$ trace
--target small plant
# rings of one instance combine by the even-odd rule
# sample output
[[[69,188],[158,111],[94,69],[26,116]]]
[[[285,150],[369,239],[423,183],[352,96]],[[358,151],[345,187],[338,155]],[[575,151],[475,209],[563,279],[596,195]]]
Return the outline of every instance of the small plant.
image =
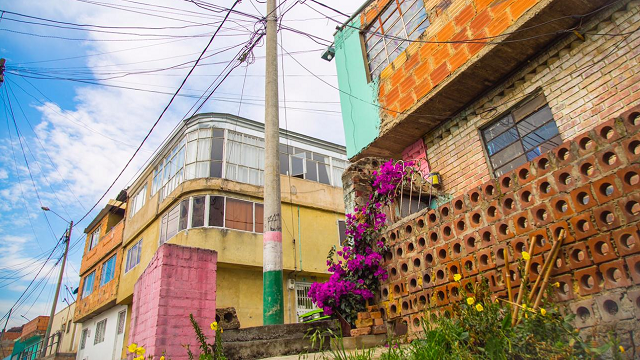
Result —
[[[227,360],[223,352],[222,339],[221,339],[223,331],[222,327],[218,325],[215,321],[210,324],[210,328],[215,332],[215,339],[213,344],[208,344],[207,339],[191,313],[190,315],[190,320],[196,334],[197,339],[199,343],[201,352],[197,359],[200,360]],[[190,360],[195,358],[188,345],[185,345]]]
[[[139,346],[135,343],[131,343],[127,348],[128,352],[134,355],[133,360],[145,360],[145,356],[146,350],[143,346]],[[150,360],[154,360],[154,356],[150,354],[148,354],[146,358],[146,359]],[[159,358],[159,360],[165,360],[165,354],[163,351],[163,353]],[[171,359],[166,359],[169,360]]]

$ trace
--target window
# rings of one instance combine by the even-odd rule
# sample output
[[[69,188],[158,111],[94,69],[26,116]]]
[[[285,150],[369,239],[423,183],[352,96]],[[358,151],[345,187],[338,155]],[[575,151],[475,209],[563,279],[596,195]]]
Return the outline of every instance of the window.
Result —
[[[147,190],[146,184],[132,199],[130,203],[131,204],[130,217],[131,217],[140,210],[143,206],[145,202],[146,198],[146,188]]]
[[[372,78],[377,78],[385,67],[407,48],[411,41],[416,39],[425,31],[429,24],[423,0],[392,0],[388,6],[381,14],[378,18],[374,20],[366,30],[364,34],[364,39],[367,56],[368,67]]]
[[[345,246],[346,244],[347,239],[346,232],[346,225],[344,220],[338,220],[339,243],[340,246]]]
[[[127,258],[125,270],[125,273],[132,269],[133,268],[140,262],[142,242],[142,238],[141,240],[130,248],[127,252]]]
[[[100,238],[100,227],[99,227],[91,233],[90,237],[89,250],[93,249],[98,243]]]
[[[103,342],[105,337],[105,334],[107,319],[104,319],[97,323],[96,328],[94,340],[94,345]]]
[[[81,351],[83,348],[84,350],[86,346],[86,342],[88,335],[88,329],[83,329],[81,336],[80,347]]]
[[[542,154],[559,145],[562,141],[551,110],[541,95],[511,111],[481,131],[486,151],[495,176],[498,177],[524,164]]]
[[[69,320],[67,326],[66,332],[69,333],[71,326],[72,322],[73,321]]]
[[[124,332],[126,317],[126,310],[123,310],[118,313],[117,328],[117,334],[121,334]]]
[[[100,286],[103,286],[114,278],[115,269],[116,261],[116,255],[114,255],[106,261],[102,266],[101,277],[100,282]]]
[[[226,200],[225,223],[225,227],[233,229],[248,231],[253,231],[253,222],[254,218],[253,209],[253,204],[252,202],[229,198]]]
[[[95,271],[91,272],[87,277],[86,276],[84,282],[82,298],[84,298],[91,294],[93,291],[95,276]]]
[[[264,140],[260,138],[232,131],[228,132],[226,161],[225,178],[256,185],[262,185],[264,180]]]
[[[264,215],[263,204],[243,200],[212,195],[202,195],[189,198],[183,200],[162,217],[159,244],[164,243],[177,234],[178,231],[200,227],[218,227],[259,233],[263,233],[263,219]]]

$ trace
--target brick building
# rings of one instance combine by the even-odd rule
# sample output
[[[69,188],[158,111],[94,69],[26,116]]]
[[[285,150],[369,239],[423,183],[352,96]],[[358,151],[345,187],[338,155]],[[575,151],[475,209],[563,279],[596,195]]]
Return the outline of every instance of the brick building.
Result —
[[[504,250],[516,257],[532,241],[540,242],[535,260],[541,262],[557,237],[559,228],[565,228],[570,235],[552,274],[562,285],[555,297],[566,309],[580,314],[576,325],[586,332],[615,330],[627,349],[639,343],[638,320],[640,312],[639,267],[639,244],[638,128],[640,31],[640,5],[637,1],[525,0],[433,0],[399,1],[369,1],[335,33],[335,55],[348,156],[353,164],[344,175],[347,208],[365,196],[369,171],[383,158],[419,160],[424,175],[438,173],[441,181],[427,205],[400,215],[385,236],[394,249],[386,261],[392,275],[382,290],[379,305],[387,320],[408,323],[410,331],[418,331],[417,321],[433,295],[437,300],[428,306],[445,308],[457,296],[451,277],[459,271],[469,280],[481,275],[488,277],[496,296],[504,296]]]

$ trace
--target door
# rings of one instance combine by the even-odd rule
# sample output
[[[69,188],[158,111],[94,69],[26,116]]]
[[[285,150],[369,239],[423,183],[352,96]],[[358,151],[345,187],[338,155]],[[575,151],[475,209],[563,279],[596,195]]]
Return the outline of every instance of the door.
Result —
[[[296,311],[296,322],[299,322],[299,316],[304,314],[317,308],[313,303],[311,299],[308,295],[311,285],[311,283],[305,282],[295,282],[296,302],[297,306]]]

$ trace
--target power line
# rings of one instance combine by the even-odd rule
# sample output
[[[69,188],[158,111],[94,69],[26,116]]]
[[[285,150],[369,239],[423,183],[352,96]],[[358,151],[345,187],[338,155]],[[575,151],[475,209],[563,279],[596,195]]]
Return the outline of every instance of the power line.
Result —
[[[112,183],[94,205],[76,223],[80,223],[83,219],[87,217],[94,208],[98,205],[111,189],[127,168],[153,131],[173,102],[193,71],[195,70],[200,60],[204,55],[208,48],[210,46],[224,22],[231,12],[231,9],[225,18],[211,37],[208,43],[181,84],[172,97],[146,135],[139,146]],[[240,0],[236,0],[233,5],[232,9],[238,4]]]

